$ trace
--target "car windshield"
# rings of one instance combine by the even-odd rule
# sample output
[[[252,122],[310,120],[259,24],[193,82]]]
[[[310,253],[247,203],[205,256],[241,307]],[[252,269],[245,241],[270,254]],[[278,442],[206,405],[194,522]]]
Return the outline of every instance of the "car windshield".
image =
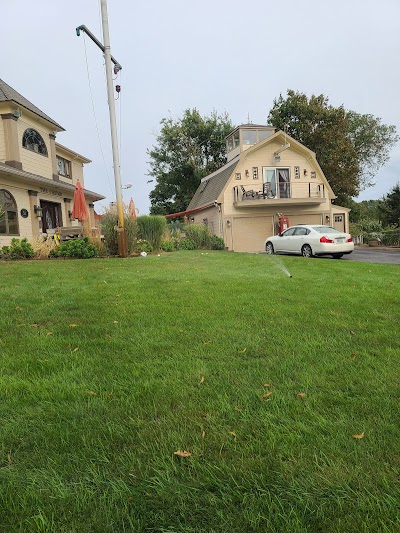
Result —
[[[320,226],[318,227],[314,227],[313,229],[319,233],[336,233],[338,234],[343,233],[331,227],[327,226]]]

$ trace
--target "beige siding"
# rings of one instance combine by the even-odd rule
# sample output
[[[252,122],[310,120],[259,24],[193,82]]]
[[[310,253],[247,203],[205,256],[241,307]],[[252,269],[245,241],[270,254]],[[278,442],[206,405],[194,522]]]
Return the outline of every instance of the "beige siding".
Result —
[[[6,160],[5,149],[5,145],[4,130],[3,121],[0,117],[0,161],[3,162]]]
[[[32,223],[37,221],[35,215],[31,212],[29,198],[27,190],[12,185],[12,181],[4,178],[0,177],[0,189],[4,189],[11,193],[16,201],[18,214],[19,236],[10,236],[0,235],[0,246],[9,245],[13,237],[20,238],[28,237],[27,238],[32,240]],[[21,209],[27,209],[29,214],[28,218],[21,218],[20,213]]]
[[[83,166],[81,162],[76,161],[72,161],[71,167],[72,175],[72,183],[75,185],[78,179],[81,183],[83,187],[84,185]]]
[[[18,140],[20,148],[20,156],[22,165],[24,170],[47,178],[52,179],[53,173],[49,136],[50,130],[43,128],[41,124],[32,120],[32,121],[25,120],[23,117],[18,120]],[[48,156],[44,156],[22,147],[22,140],[24,132],[28,128],[34,128],[42,136],[47,148]]]
[[[194,220],[193,222],[198,224],[200,223],[204,223],[207,218],[207,224],[210,230],[211,234],[219,236],[222,236],[222,228],[221,228],[219,212],[217,207],[212,207],[200,212],[189,215],[189,218],[193,218]]]
[[[258,252],[264,250],[265,239],[273,233],[273,217],[269,216],[256,216],[252,217],[233,217],[232,226],[227,230],[232,232],[232,243],[234,251],[243,252]]]

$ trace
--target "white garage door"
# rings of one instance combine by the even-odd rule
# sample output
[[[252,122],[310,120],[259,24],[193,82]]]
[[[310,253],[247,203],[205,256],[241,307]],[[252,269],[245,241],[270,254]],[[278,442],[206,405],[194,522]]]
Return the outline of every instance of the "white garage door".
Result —
[[[257,252],[264,251],[264,244],[267,237],[273,234],[273,230],[272,217],[265,217],[258,216],[254,217],[233,217],[233,250],[240,252]]]

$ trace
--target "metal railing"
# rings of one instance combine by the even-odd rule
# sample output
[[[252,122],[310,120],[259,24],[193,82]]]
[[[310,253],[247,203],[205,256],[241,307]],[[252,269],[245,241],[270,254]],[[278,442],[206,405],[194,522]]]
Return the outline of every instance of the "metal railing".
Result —
[[[252,187],[239,185],[233,187],[234,197],[234,202],[265,200],[282,199],[304,199],[306,198],[325,199],[325,188],[324,184],[312,182],[304,182],[300,183],[292,182],[281,182],[276,184],[268,183]]]

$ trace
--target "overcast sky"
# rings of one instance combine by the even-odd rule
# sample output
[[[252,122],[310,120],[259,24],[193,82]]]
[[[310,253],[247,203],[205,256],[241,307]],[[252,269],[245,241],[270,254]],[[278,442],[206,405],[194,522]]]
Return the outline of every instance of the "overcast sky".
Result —
[[[126,202],[132,195],[141,214],[147,213],[150,205],[148,196],[154,184],[149,183],[147,150],[154,144],[161,118],[168,116],[179,118],[185,109],[196,107],[203,116],[215,110],[220,113],[227,112],[235,124],[247,122],[247,115],[255,123],[265,123],[274,99],[289,88],[311,94],[325,94],[334,106],[342,104],[348,109],[381,117],[384,123],[395,125],[400,133],[400,65],[400,0],[289,0],[279,3],[268,0],[203,0],[199,2],[184,0],[108,0],[111,52],[124,68],[116,83],[122,86],[121,99],[116,102],[120,133],[122,182],[134,185],[123,193]],[[66,129],[56,140],[93,160],[85,169],[85,187],[107,196],[107,203],[115,198],[106,88],[102,54],[88,38],[76,37],[75,28],[83,23],[102,41],[99,0],[18,0],[2,0],[2,25],[0,35],[0,77]],[[360,194],[359,200],[382,197],[400,178],[400,143],[391,151],[391,161],[376,177],[377,185]],[[93,100],[90,94],[85,55],[85,41]],[[92,107],[97,115],[97,129]]]

